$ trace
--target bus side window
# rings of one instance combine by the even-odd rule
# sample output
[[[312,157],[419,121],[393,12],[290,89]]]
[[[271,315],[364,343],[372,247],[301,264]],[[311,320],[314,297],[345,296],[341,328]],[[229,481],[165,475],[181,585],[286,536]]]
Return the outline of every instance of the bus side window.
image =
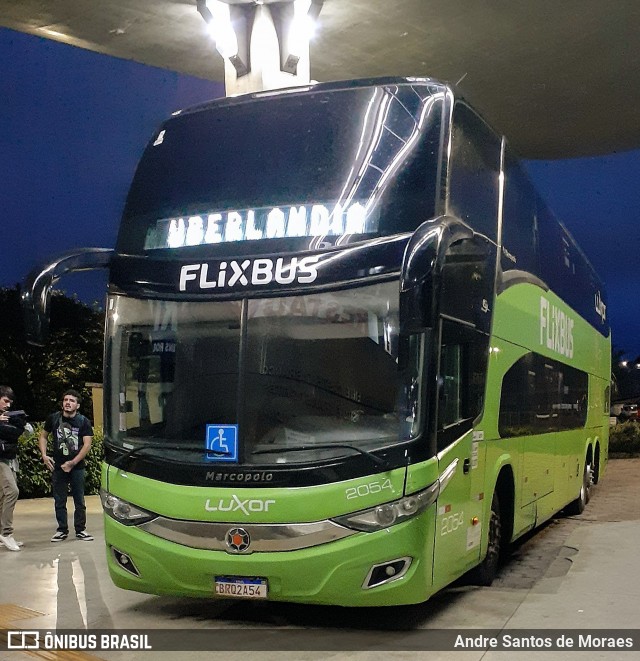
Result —
[[[498,430],[500,437],[513,437],[540,434],[565,430],[582,428],[586,424],[588,411],[588,373],[532,352],[524,355],[509,368],[503,378],[500,399]]]
[[[441,306],[440,312],[448,317],[462,320],[489,334],[490,329],[495,272],[496,246],[478,235],[471,239],[463,239],[452,244],[448,249],[442,275]]]
[[[458,102],[455,106],[453,116],[452,143],[448,190],[448,213],[465,221],[475,230],[495,242],[497,238],[498,199],[501,146],[501,140],[476,113],[463,103]]]
[[[454,441],[472,427],[474,421],[483,410],[488,351],[488,335],[461,324],[446,320],[442,323],[440,363],[438,375],[438,450],[442,449]]]
[[[502,235],[501,267],[504,272],[514,269],[534,274],[539,276],[538,249],[538,226],[536,193],[526,174],[514,156],[507,150],[505,161],[505,184]]]

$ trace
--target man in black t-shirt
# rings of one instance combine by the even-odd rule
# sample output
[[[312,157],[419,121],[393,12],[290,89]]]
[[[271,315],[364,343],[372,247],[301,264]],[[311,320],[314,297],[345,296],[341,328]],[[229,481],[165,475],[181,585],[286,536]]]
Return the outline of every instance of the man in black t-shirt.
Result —
[[[77,540],[92,541],[93,537],[86,531],[86,509],[84,497],[85,479],[85,464],[84,459],[90,448],[94,432],[88,419],[78,412],[82,400],[80,394],[74,390],[68,390],[63,394],[62,411],[51,414],[47,419],[39,438],[39,446],[44,464],[52,473],[52,485],[58,529],[50,541],[59,543],[68,537],[67,498],[69,487],[74,501],[74,526]],[[53,443],[53,457],[47,454],[48,433],[52,435]]]

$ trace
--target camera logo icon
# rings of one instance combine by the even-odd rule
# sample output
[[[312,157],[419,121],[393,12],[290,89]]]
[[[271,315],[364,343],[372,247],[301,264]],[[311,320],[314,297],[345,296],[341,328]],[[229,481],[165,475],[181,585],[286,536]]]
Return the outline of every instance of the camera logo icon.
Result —
[[[10,629],[7,633],[7,650],[21,650],[40,649],[40,635],[38,631],[28,631],[24,630],[12,631]]]

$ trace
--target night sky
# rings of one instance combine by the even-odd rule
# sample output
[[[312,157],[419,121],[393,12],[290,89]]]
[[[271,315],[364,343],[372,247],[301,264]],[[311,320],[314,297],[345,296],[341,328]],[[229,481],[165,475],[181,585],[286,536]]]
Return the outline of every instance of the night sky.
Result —
[[[0,201],[3,237],[0,253],[0,286],[13,285],[24,278],[33,267],[62,252],[77,247],[113,247],[127,191],[143,149],[155,130],[173,111],[223,95],[225,87],[221,84],[99,54],[0,27],[0,152],[1,156]],[[95,283],[106,282],[106,276],[95,273],[78,273],[59,282],[68,293],[77,292],[82,300],[103,299],[104,293]]]
[[[0,286],[14,286],[36,265],[70,248],[91,246],[113,247],[127,189],[142,151],[157,126],[175,110],[224,94],[221,84],[90,52],[0,27],[0,152],[1,156],[0,203],[3,237],[0,253]],[[640,232],[637,227],[640,207],[640,150],[598,157],[555,161],[531,161],[525,162],[535,185],[581,246],[604,281],[608,292],[608,311],[615,346],[626,351],[628,359],[640,355],[640,307],[637,300],[640,287]],[[77,292],[83,300],[103,299],[105,276],[82,273],[65,279],[60,283],[68,293]]]
[[[640,307],[638,303],[640,284],[640,188],[638,181],[640,174],[640,149],[606,156],[552,161],[527,161],[526,165],[532,180],[558,218],[563,222],[577,241],[604,282],[608,293],[608,312],[612,330],[612,340],[615,347],[625,351],[630,360],[640,355]]]

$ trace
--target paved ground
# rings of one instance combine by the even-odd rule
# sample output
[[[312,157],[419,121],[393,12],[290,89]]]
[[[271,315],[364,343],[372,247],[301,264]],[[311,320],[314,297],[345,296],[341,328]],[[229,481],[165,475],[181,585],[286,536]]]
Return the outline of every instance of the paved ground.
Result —
[[[56,526],[51,499],[19,501],[16,513],[16,535],[26,543],[22,553],[0,550],[0,629],[172,629],[179,647],[182,629],[220,632],[227,650],[258,636],[268,649],[270,637],[286,632],[295,651],[297,634],[313,639],[319,651],[265,652],[228,651],[186,652],[0,652],[0,658],[15,661],[51,660],[62,661],[164,659],[245,659],[248,654],[259,655],[261,659],[392,659],[461,659],[491,661],[511,658],[514,651],[409,651],[412,639],[421,650],[420,636],[433,636],[441,629],[497,631],[552,629],[571,630],[633,629],[639,627],[640,573],[636,571],[640,541],[640,459],[611,460],[607,473],[582,517],[558,517],[518,544],[505,568],[490,589],[457,584],[419,607],[392,609],[346,609],[249,602],[220,602],[147,596],[120,590],[113,586],[106,571],[100,506],[97,497],[89,498],[89,528],[96,537],[96,542],[67,541],[56,545],[48,541]],[[640,659],[640,651],[627,652],[595,650],[576,655],[574,651],[518,651],[517,660]]]

